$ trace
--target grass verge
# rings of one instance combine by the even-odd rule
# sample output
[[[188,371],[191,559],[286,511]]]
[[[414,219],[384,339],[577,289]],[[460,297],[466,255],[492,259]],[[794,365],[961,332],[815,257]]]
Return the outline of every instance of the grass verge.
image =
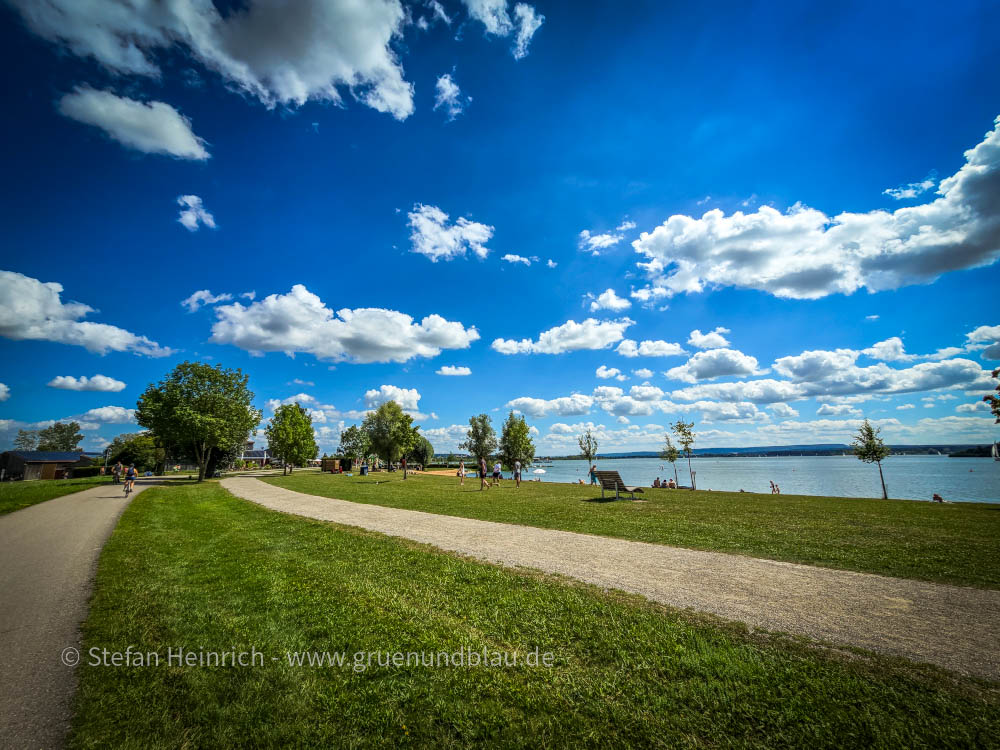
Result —
[[[388,744],[427,747],[507,746],[512,747],[644,746],[649,747],[984,747],[1000,736],[1000,702],[996,686],[892,659],[824,651],[803,642],[771,637],[650,604],[641,599],[482,564],[395,539],[268,511],[233,497],[216,484],[150,489],[135,497],[102,554],[90,614],[84,628],[84,651],[70,743],[73,748],[276,747],[356,747]],[[288,664],[286,651],[441,653],[462,649],[493,652],[553,652],[554,667],[472,667],[296,667]],[[265,657],[258,667],[92,666],[91,647],[123,652],[128,647],[165,656],[168,648],[212,651],[257,649]]]
[[[478,479],[468,480],[462,488],[456,478],[427,475],[413,476],[404,481],[397,472],[367,477],[309,473],[262,479],[266,482],[300,492],[358,502],[501,522],[572,531],[842,569],[987,588],[1000,588],[1000,505],[969,503],[941,505],[913,501],[646,489],[643,502],[617,501],[601,502],[599,489],[573,484],[523,482],[519,490],[508,479],[499,487],[480,493]]]
[[[56,480],[42,480],[7,482],[0,483],[0,515],[55,498],[111,482],[111,477],[103,476],[76,479]]]

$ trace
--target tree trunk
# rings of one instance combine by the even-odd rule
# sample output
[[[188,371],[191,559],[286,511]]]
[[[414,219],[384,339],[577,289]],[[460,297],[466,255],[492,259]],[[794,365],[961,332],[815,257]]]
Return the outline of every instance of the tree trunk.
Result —
[[[679,486],[679,479],[675,463],[673,463],[673,467],[675,475],[675,484]]]
[[[881,462],[877,462],[878,464],[883,492],[883,499],[887,501],[888,497],[881,465]]]
[[[207,452],[203,446],[200,447],[196,446],[195,451],[199,469],[198,482],[204,482],[208,460]]]
[[[694,489],[695,485],[693,475],[691,464],[691,457],[689,452],[687,455],[687,460],[689,467],[689,472],[691,484],[691,488]]]

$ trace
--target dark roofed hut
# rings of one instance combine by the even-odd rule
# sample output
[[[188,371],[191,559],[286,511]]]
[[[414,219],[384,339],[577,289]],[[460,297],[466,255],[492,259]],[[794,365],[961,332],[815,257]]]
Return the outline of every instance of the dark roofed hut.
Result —
[[[91,462],[90,458],[78,452],[48,451],[8,451],[0,454],[0,475],[5,479],[61,479],[70,477],[74,466],[89,466]]]

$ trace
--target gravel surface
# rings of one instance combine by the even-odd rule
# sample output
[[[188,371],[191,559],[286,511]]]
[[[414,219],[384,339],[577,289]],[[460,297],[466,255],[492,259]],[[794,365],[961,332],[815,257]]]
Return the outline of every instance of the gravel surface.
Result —
[[[293,492],[249,477],[225,479],[221,485],[237,496],[278,511],[354,526],[423,543],[506,566],[531,568],[563,575],[606,588],[636,593],[666,605],[711,613],[755,628],[801,635],[902,657],[993,680],[1000,679],[1000,591],[959,587],[596,536],[356,503]]]
[[[75,669],[62,662],[64,648],[80,648],[80,624],[86,619],[99,554],[127,504],[121,486],[105,485],[60,497],[0,516],[0,748],[50,748],[63,746],[71,715],[71,699],[76,686]],[[137,482],[136,492],[144,487]]]

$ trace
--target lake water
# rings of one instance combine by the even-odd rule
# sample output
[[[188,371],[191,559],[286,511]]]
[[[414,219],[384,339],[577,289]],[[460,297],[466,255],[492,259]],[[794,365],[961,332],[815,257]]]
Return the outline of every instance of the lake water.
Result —
[[[818,457],[770,457],[692,458],[698,490],[739,491],[770,493],[769,480],[779,485],[783,494],[818,495],[852,497],[882,497],[877,465],[863,464],[853,456],[822,456]],[[929,500],[935,491],[948,501],[1000,502],[1000,463],[987,458],[949,458],[945,456],[890,456],[882,465],[890,498]],[[597,460],[598,470],[617,470],[626,483],[649,487],[657,476],[663,480],[674,474],[669,464],[655,458]],[[543,481],[576,483],[580,479],[587,481],[588,464],[581,460],[560,460],[541,467],[547,473],[539,475],[533,473],[535,466],[525,472],[525,478],[539,478]],[[687,462],[683,459],[676,464],[680,484],[689,485]]]

